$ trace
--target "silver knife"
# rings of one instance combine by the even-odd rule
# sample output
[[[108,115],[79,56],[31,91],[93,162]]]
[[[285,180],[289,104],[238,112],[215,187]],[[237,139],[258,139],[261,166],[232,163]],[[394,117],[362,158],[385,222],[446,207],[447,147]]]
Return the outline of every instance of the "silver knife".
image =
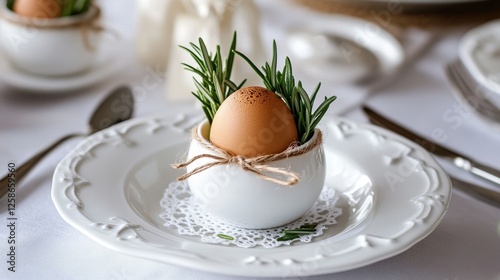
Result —
[[[498,206],[500,206],[500,192],[498,192],[485,188],[466,182],[452,176],[449,176],[453,186],[453,188],[458,189],[479,199],[485,202]]]
[[[415,142],[433,154],[444,158],[448,160],[458,167],[475,175],[494,183],[500,186],[500,171],[496,170],[493,168],[480,163],[455,151],[433,142],[411,131],[384,117],[380,114],[366,106],[363,106],[363,110],[369,118],[372,123],[384,127],[405,137]]]

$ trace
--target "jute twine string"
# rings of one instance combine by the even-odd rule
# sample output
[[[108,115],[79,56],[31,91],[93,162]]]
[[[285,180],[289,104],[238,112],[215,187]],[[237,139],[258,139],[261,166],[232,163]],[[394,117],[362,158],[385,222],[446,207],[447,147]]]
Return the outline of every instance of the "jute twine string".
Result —
[[[282,168],[270,166],[269,163],[301,155],[310,151],[321,145],[323,141],[321,130],[316,130],[316,136],[311,139],[308,143],[300,146],[292,145],[286,150],[277,154],[265,155],[249,158],[238,155],[231,155],[202,138],[197,133],[198,130],[196,126],[192,131],[192,138],[199,143],[205,148],[216,154],[210,154],[206,153],[197,155],[183,163],[172,164],[172,167],[177,169],[186,167],[196,161],[205,158],[216,160],[200,166],[185,174],[177,178],[180,182],[196,174],[218,165],[231,164],[237,164],[244,170],[252,172],[262,179],[276,183],[285,186],[292,186],[298,183],[300,178],[296,173]],[[286,179],[277,178],[282,177]]]

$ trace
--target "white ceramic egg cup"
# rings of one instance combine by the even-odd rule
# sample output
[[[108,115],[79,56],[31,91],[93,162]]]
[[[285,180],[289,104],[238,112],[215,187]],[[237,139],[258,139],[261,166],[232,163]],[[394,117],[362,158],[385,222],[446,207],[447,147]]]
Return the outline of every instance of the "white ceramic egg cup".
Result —
[[[233,226],[250,229],[258,229],[271,228],[284,225],[298,219],[308,211],[318,199],[324,185],[326,168],[323,145],[321,143],[309,151],[299,155],[271,162],[269,166],[281,168],[299,175],[299,182],[291,186],[285,186],[264,179],[251,172],[244,170],[238,164],[232,163],[213,166],[188,178],[189,188],[201,207],[208,213],[225,223]],[[218,155],[214,151],[206,148],[210,127],[208,122],[204,121],[197,128],[198,139],[192,139],[188,154],[188,160],[198,155],[207,154]],[[212,158],[202,158],[189,164],[186,171],[190,172],[201,166],[214,162]],[[317,129],[312,137],[308,142],[292,149],[304,149],[316,141],[320,133]]]
[[[1,4],[0,13],[0,43],[8,59],[18,68],[29,73],[44,76],[59,76],[75,74],[89,69],[94,65],[97,56],[103,29],[99,24],[100,16],[100,9],[96,6],[90,6],[88,11],[78,15],[54,18],[29,18],[18,15]]]

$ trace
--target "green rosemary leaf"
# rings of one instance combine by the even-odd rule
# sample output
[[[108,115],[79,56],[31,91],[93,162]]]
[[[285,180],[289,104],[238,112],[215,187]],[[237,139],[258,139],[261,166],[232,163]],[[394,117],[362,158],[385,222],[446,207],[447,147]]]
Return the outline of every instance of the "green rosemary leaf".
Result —
[[[294,88],[292,91],[291,96],[289,102],[292,102],[293,104],[292,113],[294,113],[294,116],[297,115],[297,117],[301,116],[301,110],[300,101],[299,97],[298,88],[294,87]]]
[[[232,91],[230,92],[233,92],[237,90],[242,86],[238,86],[231,81],[232,80],[225,79],[224,82],[227,87]]]
[[[202,109],[205,115],[210,122],[211,122],[213,118],[211,117],[213,116],[212,112],[210,112],[208,108],[210,108],[209,104],[207,105],[205,104],[209,103],[207,101],[203,99],[203,97],[196,94],[197,93],[192,92],[192,93],[202,104]]]
[[[273,40],[273,55],[271,65],[271,73],[269,80],[270,78],[270,83],[273,87],[275,91],[276,88],[276,79],[277,61],[277,47],[276,42],[277,41]]]
[[[234,237],[228,235],[222,234],[217,234],[218,237],[224,239],[229,240],[231,241],[235,239]]]
[[[219,81],[219,85],[219,86],[223,84],[221,83],[220,82],[220,81],[224,81],[225,77],[224,76],[223,67],[216,67],[215,72],[215,74],[218,76],[213,80]],[[214,65],[223,65],[222,59],[220,51],[220,46],[217,46],[216,49],[216,54],[214,60]],[[224,99],[224,95],[220,95],[222,96],[221,101],[225,100]]]
[[[280,237],[275,240],[280,241],[287,241],[295,239],[300,238],[300,235],[298,234],[285,234],[285,235]]]
[[[210,54],[209,54],[205,44],[203,40],[200,37],[199,42],[199,46],[201,50],[202,54],[202,58],[204,62],[204,64],[203,64],[206,68],[207,72],[212,73],[213,73],[213,70],[211,58]]]
[[[305,90],[304,90],[300,81],[299,80],[298,87],[298,92],[301,96],[301,100],[302,100],[305,106],[306,111],[305,112],[306,114],[310,114],[312,110],[312,108],[310,100],[308,95]]]
[[[303,135],[307,133],[307,131],[306,131],[309,124],[306,121],[302,115],[301,115],[299,119],[298,126],[298,133],[299,135]],[[304,140],[301,138],[298,140],[302,142]]]
[[[63,5],[62,3],[61,12],[61,17],[68,16],[72,15],[73,13],[73,9],[75,4],[75,0],[67,0]]]
[[[284,82],[287,87],[286,90],[286,92],[290,92],[292,91],[295,84],[295,81],[293,75],[292,65],[290,60],[287,56],[285,59],[284,74]]]
[[[13,7],[15,0],[7,0],[6,5],[7,8],[11,10],[13,10]]]
[[[333,101],[335,101],[336,97],[337,96],[333,96],[329,98],[326,98],[325,96],[325,100],[315,112],[313,116],[313,118],[312,125],[315,126],[318,124],[325,114],[327,112],[328,108]]]
[[[90,5],[91,0],[76,0],[74,4],[74,8],[73,9],[72,14],[77,14],[82,13],[86,11]]]
[[[198,54],[187,48],[183,46],[179,46],[183,49],[186,50],[200,67],[202,71],[208,72],[207,71],[206,67],[204,67],[204,63],[202,59],[200,58],[200,54]]]
[[[319,113],[314,117],[312,121],[312,125],[317,125],[321,120],[325,114],[326,112],[326,110],[322,110],[324,111],[317,112]]]
[[[283,231],[284,235],[275,239],[278,241],[287,241],[299,238],[301,237],[299,236],[315,233],[317,225],[315,224],[304,224],[304,225],[298,228],[289,230],[285,230]]]
[[[306,112],[304,114],[305,122],[307,125],[305,131],[308,132],[310,128],[309,127],[311,123],[311,114],[309,108],[306,108],[305,110]]]
[[[227,58],[225,67],[226,71],[225,80],[230,80],[231,75],[232,73],[232,69],[234,61],[235,54],[234,51],[236,48],[237,39],[237,35],[236,30],[233,34],[233,38],[229,49],[229,53]]]
[[[322,104],[318,107],[314,113],[314,115],[319,115],[322,111],[324,114],[332,102],[336,100],[336,96],[333,96],[329,98],[325,97],[325,99]]]
[[[305,224],[300,227],[302,229],[317,229],[315,228],[319,225],[317,224]]]
[[[88,10],[89,7],[92,1],[93,0],[67,0],[63,1],[59,1],[61,4],[61,13],[60,15],[61,17],[74,15],[82,13]]]
[[[266,75],[266,80],[269,82],[273,79],[267,78],[273,75],[273,70],[270,65],[270,64],[266,62],[262,68],[264,72]],[[274,87],[274,84],[273,85]]]
[[[317,86],[315,88],[312,95],[311,94],[311,98],[310,100],[311,104],[314,104],[315,99],[317,95],[317,93],[318,93],[321,86],[321,82],[319,82]]]
[[[222,84],[219,83],[219,80],[220,76],[218,76],[216,72],[213,72],[213,76],[214,86],[216,94],[215,96],[217,97],[218,101],[217,103],[222,104],[225,98],[224,97],[224,92],[221,90]],[[218,105],[217,108],[215,109],[218,109]]]
[[[238,85],[238,89],[239,89],[246,83],[247,79],[245,79]]]
[[[209,89],[208,89],[202,84],[195,79],[194,78],[194,83],[196,88],[197,88],[200,95],[202,96],[211,103],[215,103],[218,101],[213,97],[217,97],[211,94]]]
[[[181,64],[186,67],[183,69],[185,69],[194,73],[198,75],[203,79],[207,79],[207,76],[201,71],[187,64],[183,63],[181,63]]]
[[[201,56],[202,52],[199,46],[191,42],[189,43],[191,47],[191,48]],[[183,48],[187,50],[189,50],[189,49],[183,46],[180,47]]]
[[[214,56],[208,51],[207,47],[202,38],[199,38],[198,45],[190,42],[190,48],[180,46],[183,50],[187,51],[194,60],[197,65],[197,67],[183,63],[186,70],[190,71],[195,75],[199,76],[200,80],[194,79],[194,83],[197,90],[194,94],[197,99],[202,103],[203,110],[210,124],[218,109],[224,100],[234,92],[242,87],[246,80],[237,85],[231,79],[231,75],[236,48],[236,33],[234,33],[232,43],[227,58],[223,59],[220,46],[216,47]]]
[[[205,115],[207,118],[207,120],[211,123],[213,120],[213,116],[212,112],[210,112],[208,108],[210,108],[206,106],[201,108],[203,109]]]
[[[301,143],[305,143],[306,142],[312,137],[312,133],[304,131],[301,135],[302,135],[301,139],[300,140]]]
[[[202,105],[208,103],[204,98],[199,95],[195,94],[197,93],[192,92],[193,96],[199,100]],[[202,108],[203,108],[206,106],[204,105]]]

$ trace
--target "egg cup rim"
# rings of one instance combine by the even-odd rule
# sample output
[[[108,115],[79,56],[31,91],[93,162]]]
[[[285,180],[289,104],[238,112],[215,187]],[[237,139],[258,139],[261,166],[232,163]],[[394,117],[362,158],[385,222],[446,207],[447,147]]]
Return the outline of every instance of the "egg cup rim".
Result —
[[[307,151],[302,153],[302,152],[310,147],[310,146],[315,144],[318,137],[322,138],[318,140],[317,147],[313,147],[310,152],[317,148],[321,147],[323,144],[322,132],[320,128],[315,128],[313,136],[305,143],[300,145],[294,145],[291,143],[290,147],[280,153],[261,155],[253,157],[244,157],[249,160],[259,158],[263,156],[272,156],[285,155],[296,154],[293,156],[298,156],[303,155],[308,153]],[[199,136],[196,138],[192,137],[193,140],[198,141],[196,140],[203,142],[204,146],[211,146],[215,147],[219,150],[223,150],[216,146],[203,135],[202,130],[205,126],[210,125],[207,119],[205,119],[193,128],[193,133],[195,133]],[[278,159],[276,160],[272,160],[269,162],[277,161],[283,159]]]

